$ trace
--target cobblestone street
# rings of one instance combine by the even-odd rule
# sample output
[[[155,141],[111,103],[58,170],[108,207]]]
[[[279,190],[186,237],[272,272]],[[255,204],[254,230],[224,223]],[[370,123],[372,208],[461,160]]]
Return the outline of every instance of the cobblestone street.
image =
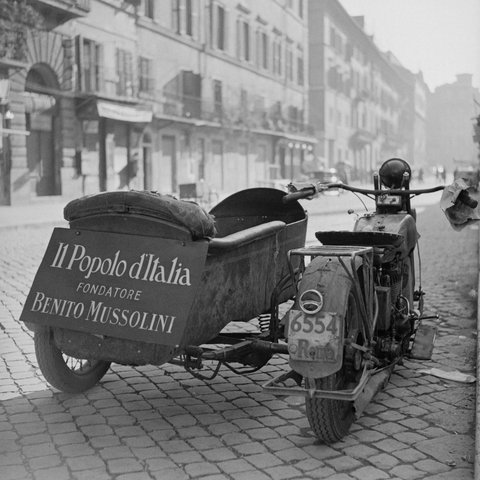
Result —
[[[478,270],[478,226],[468,227],[461,232],[452,231],[437,205],[426,207],[418,216],[423,288],[426,292],[426,310],[441,317],[429,322],[439,327],[432,360],[424,362],[406,360],[404,366],[397,368],[386,390],[378,394],[344,440],[329,446],[319,444],[310,430],[306,417],[303,397],[276,398],[262,390],[262,384],[288,367],[285,357],[276,357],[258,373],[243,377],[223,368],[214,380],[207,382],[194,378],[177,365],[134,367],[114,365],[97,386],[83,394],[61,394],[47,384],[38,368],[33,345],[33,334],[18,320],[27,294],[51,233],[52,227],[0,230],[0,479],[5,480],[156,480],[190,479],[229,480],[298,479],[365,480],[396,479],[473,480],[475,432],[475,383],[465,384],[423,374],[417,370],[434,367],[446,371],[456,370],[476,376],[476,313]]]

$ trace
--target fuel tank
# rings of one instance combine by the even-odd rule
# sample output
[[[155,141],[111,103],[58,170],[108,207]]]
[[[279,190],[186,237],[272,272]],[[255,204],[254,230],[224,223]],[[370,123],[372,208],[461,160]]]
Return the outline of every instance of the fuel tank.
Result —
[[[407,213],[385,214],[369,214],[359,218],[354,225],[354,231],[359,232],[380,232],[397,234],[403,236],[403,242],[399,245],[392,249],[385,251],[385,255],[382,261],[384,262],[389,261],[398,256],[403,259],[409,255],[413,250],[419,237],[416,227],[416,223],[413,217]]]

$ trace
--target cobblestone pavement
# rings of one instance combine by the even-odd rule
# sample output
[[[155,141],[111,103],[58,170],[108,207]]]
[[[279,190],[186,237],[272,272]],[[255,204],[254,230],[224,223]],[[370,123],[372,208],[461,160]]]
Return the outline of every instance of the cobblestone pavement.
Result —
[[[459,233],[450,229],[437,207],[428,207],[419,217],[423,272],[422,284],[427,293],[427,310],[439,313],[439,332],[432,360],[424,363],[408,361],[396,370],[387,388],[376,397],[344,440],[330,446],[320,445],[309,430],[302,397],[276,398],[262,391],[262,383],[286,368],[285,358],[275,358],[257,374],[241,377],[224,368],[216,379],[208,383],[194,378],[177,366],[131,368],[114,365],[98,386],[83,394],[62,394],[47,385],[37,366],[31,334],[18,320],[27,293],[51,232],[51,227],[0,231],[0,479],[65,480],[230,479],[234,480],[291,479],[369,480],[390,479],[473,479],[475,384],[463,384],[419,373],[418,369],[432,367],[474,374],[476,358],[476,290],[478,270],[478,229],[470,227]]]

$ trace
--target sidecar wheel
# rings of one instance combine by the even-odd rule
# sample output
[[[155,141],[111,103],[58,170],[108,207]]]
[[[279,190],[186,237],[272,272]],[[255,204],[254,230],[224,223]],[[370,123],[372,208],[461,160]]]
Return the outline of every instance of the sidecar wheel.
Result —
[[[309,423],[314,433],[321,442],[328,444],[334,443],[342,439],[348,432],[354,420],[353,402],[306,397],[306,410]],[[348,356],[344,353],[344,364],[339,371],[327,377],[315,379],[305,379],[305,387],[331,391],[352,388],[351,382],[355,376],[351,362],[347,361]],[[352,291],[349,291],[345,315],[346,336],[350,336],[353,331],[358,341],[363,338],[359,307]]]
[[[66,393],[78,393],[86,391],[96,385],[106,373],[110,367],[111,362],[96,360],[84,360],[71,357],[66,355],[50,341],[50,336],[48,332],[36,332],[34,335],[34,343],[37,360],[40,368],[46,380],[54,387]]]

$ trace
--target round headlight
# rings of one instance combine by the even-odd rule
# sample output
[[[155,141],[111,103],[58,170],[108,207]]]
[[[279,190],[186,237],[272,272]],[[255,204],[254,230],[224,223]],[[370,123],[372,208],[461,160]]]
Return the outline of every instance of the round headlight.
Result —
[[[380,180],[382,184],[388,188],[397,189],[401,188],[402,183],[404,179],[404,173],[408,173],[411,179],[411,168],[407,162],[399,158],[393,158],[384,162],[381,167],[379,171]]]

